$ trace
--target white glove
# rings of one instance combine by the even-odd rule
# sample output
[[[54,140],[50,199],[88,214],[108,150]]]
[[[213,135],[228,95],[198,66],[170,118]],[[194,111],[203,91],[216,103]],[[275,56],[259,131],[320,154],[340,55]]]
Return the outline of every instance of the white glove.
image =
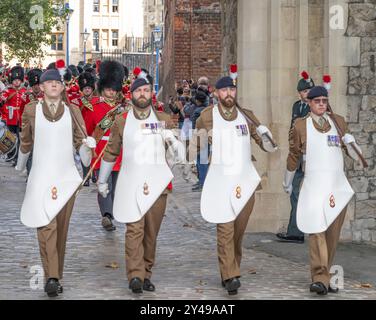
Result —
[[[186,159],[186,149],[181,141],[178,140],[174,135],[171,130],[163,130],[162,135],[164,141],[169,144],[167,145],[169,146],[167,151],[170,156],[171,154],[171,157],[167,157],[168,163],[170,167],[171,167],[176,164],[181,164],[185,163]],[[170,158],[172,157],[173,159]]]
[[[108,183],[99,183],[99,181],[97,185],[98,189],[98,193],[104,198],[106,198],[109,192],[109,190]]]
[[[354,149],[353,147],[354,147],[358,150],[361,155],[362,153],[361,149],[359,146],[356,142],[354,136],[350,134],[345,134],[342,139],[343,143],[346,145],[348,154],[352,159],[356,161],[360,160],[358,155]],[[353,145],[350,145],[351,144]]]
[[[83,164],[85,167],[89,167],[91,163],[92,157],[92,152],[90,148],[85,144],[82,144],[79,150],[79,155]]]
[[[261,125],[255,129],[258,136],[262,139],[263,143],[263,147],[267,152],[272,153],[276,151],[277,149],[277,147],[273,147],[272,143],[270,141],[267,137],[267,134],[271,139],[273,138],[272,134],[268,128],[265,126]]]
[[[352,144],[350,143],[354,143],[356,142],[354,136],[350,134],[345,134],[342,138],[343,143],[347,145]]]
[[[93,149],[96,147],[96,141],[93,137],[89,136],[87,138],[82,140],[82,144],[83,144],[88,147],[88,148]]]
[[[284,178],[283,185],[284,191],[290,195],[291,196],[293,188],[292,184],[294,177],[296,171],[290,171],[286,170]]]
[[[30,154],[30,152],[29,152],[25,154],[20,151],[22,150],[19,150],[17,162],[17,164],[15,168],[16,171],[23,172],[25,171],[27,162]]]

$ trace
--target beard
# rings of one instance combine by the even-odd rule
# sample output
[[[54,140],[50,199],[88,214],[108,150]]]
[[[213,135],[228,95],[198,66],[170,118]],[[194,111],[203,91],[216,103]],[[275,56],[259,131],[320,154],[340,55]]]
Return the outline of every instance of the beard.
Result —
[[[234,100],[236,99],[230,96],[228,96],[224,99],[219,99],[221,103],[224,107],[229,109],[233,107],[234,106],[236,101]]]
[[[132,101],[133,105],[141,109],[145,109],[146,108],[152,104],[152,99],[147,99],[143,96],[142,96],[137,99],[133,98],[132,97]]]

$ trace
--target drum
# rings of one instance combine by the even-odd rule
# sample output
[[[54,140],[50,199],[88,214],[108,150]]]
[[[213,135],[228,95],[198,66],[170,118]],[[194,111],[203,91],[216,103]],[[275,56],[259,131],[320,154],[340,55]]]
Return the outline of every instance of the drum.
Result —
[[[5,126],[4,127],[0,127],[0,154],[7,154],[13,151],[17,146],[17,137],[11,133],[9,129]]]

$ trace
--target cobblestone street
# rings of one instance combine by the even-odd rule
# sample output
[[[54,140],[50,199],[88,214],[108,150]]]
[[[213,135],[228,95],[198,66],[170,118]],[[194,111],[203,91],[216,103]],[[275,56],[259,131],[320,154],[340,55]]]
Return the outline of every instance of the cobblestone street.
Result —
[[[199,193],[191,193],[191,183],[185,183],[178,169],[174,183],[174,192],[169,197],[168,207],[159,237],[156,263],[152,280],[157,288],[156,293],[145,293],[141,296],[132,295],[125,277],[124,246],[124,226],[116,222],[117,230],[111,233],[106,232],[102,227],[96,199],[96,190],[93,184],[82,191],[76,202],[69,230],[64,278],[62,282],[65,292],[55,299],[217,299],[232,299],[221,286],[217,262],[215,228],[202,220],[199,211]],[[0,220],[0,281],[0,299],[48,299],[42,289],[34,290],[30,288],[30,280],[33,275],[30,271],[31,266],[40,265],[38,244],[35,230],[27,228],[20,223],[19,214],[25,190],[25,178],[16,174],[13,168],[0,162]],[[300,264],[262,252],[245,248],[243,255],[242,270],[242,286],[236,299],[376,299],[376,290],[372,288],[364,288],[355,280],[346,278],[344,289],[337,295],[331,294],[323,298],[308,292],[310,281],[309,268],[307,264]]]

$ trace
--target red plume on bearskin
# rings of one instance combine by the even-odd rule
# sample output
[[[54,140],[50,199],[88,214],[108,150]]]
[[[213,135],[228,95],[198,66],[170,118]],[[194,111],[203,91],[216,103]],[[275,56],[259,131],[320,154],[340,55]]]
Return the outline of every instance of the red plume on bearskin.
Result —
[[[324,75],[323,78],[323,84],[326,89],[329,90],[331,89],[331,76],[329,75]]]

